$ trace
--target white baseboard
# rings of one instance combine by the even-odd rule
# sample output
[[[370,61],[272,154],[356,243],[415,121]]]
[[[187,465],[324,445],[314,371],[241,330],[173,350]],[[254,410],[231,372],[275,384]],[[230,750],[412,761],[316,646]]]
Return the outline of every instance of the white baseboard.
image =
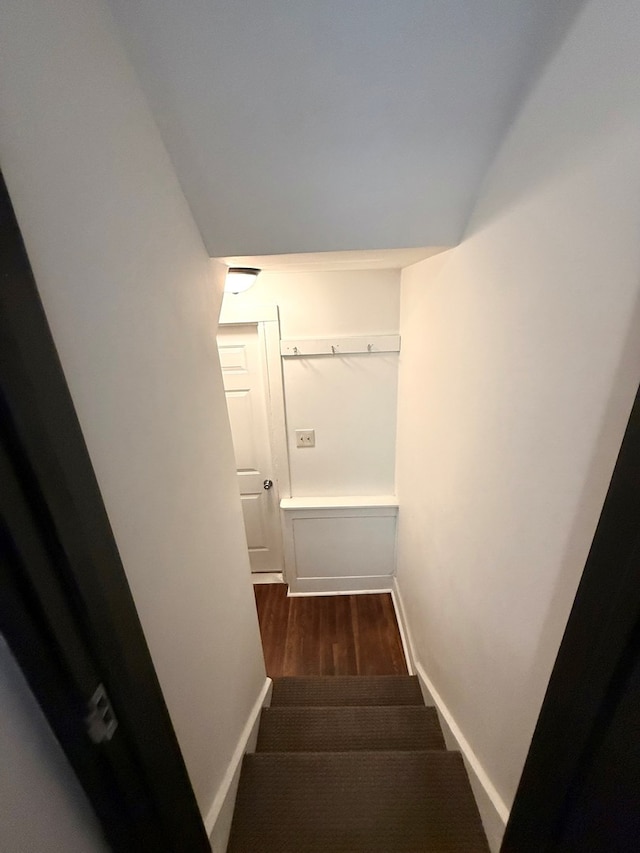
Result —
[[[509,810],[497,791],[476,755],[446,705],[428,677],[422,666],[418,663],[415,668],[423,693],[431,698],[431,702],[437,709],[447,748],[460,751],[463,757],[471,785],[486,833],[490,848],[494,853],[498,853],[509,816]]]
[[[389,575],[379,576],[362,576],[315,578],[296,578],[290,583],[288,595],[292,597],[304,595],[339,595],[388,592],[392,592],[393,577]]]
[[[229,835],[242,762],[245,753],[254,751],[257,739],[258,729],[262,708],[269,704],[272,685],[272,680],[267,677],[246,722],[215,798],[204,821],[206,831],[211,843],[213,853],[225,853]]]
[[[256,572],[257,573],[252,573],[251,577],[253,585],[283,583],[285,583],[284,577],[282,572],[264,572],[260,573]]]
[[[460,751],[463,757],[474,795],[492,853],[498,853],[509,816],[509,810],[467,740],[452,714],[417,658],[402,598],[395,578],[392,596],[409,669],[417,675],[427,705],[434,706],[438,712],[447,748]]]
[[[397,584],[397,580],[394,576],[391,595],[404,653],[409,674],[412,675],[416,674],[414,653],[411,638],[408,632],[407,621],[403,603],[398,590]]]

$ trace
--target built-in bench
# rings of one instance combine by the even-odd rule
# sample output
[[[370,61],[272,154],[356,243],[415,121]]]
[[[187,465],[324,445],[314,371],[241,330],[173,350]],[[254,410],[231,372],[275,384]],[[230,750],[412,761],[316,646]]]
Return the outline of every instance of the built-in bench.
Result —
[[[283,516],[283,527],[285,570],[291,594],[371,591],[390,590],[395,572],[396,527],[399,502],[394,495],[367,496],[294,497],[281,500],[280,505]]]

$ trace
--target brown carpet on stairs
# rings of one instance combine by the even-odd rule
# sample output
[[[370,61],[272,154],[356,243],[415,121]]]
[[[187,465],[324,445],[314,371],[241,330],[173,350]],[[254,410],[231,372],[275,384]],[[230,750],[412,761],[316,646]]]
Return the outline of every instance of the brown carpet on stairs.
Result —
[[[271,708],[263,711],[257,752],[244,757],[227,853],[488,853],[487,843],[460,753],[446,750],[435,712],[424,706],[416,677],[405,676],[376,677],[276,678]]]
[[[458,753],[442,751],[408,752],[266,753],[246,755],[237,801],[237,812],[246,816],[242,823],[234,825],[228,853],[364,853],[486,853],[487,847],[461,758]],[[255,797],[256,790],[270,792],[269,796]]]
[[[292,706],[387,705],[420,705],[424,704],[417,677],[413,676],[329,676],[325,677],[290,677],[274,679],[271,707],[287,705]]]
[[[435,709],[422,706],[395,705],[397,706],[333,707],[274,707],[263,710],[256,752],[338,751],[365,750],[424,750],[445,749],[444,740]]]

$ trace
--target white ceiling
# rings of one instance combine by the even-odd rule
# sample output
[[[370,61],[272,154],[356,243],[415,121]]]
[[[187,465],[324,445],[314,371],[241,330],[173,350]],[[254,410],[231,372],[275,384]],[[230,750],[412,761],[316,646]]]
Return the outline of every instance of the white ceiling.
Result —
[[[136,0],[109,0],[200,229],[211,256],[251,255],[451,245],[459,240],[482,179],[527,84],[583,0]]]

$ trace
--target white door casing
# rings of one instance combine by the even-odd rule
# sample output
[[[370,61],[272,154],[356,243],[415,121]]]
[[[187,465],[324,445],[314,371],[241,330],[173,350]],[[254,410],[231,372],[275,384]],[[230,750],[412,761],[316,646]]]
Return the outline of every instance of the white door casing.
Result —
[[[265,340],[261,323],[221,326],[218,332],[218,345],[235,454],[237,473],[250,561],[252,572],[283,572],[283,561],[279,506],[279,493],[270,440],[271,430]],[[264,489],[265,480],[273,482],[272,488]]]

